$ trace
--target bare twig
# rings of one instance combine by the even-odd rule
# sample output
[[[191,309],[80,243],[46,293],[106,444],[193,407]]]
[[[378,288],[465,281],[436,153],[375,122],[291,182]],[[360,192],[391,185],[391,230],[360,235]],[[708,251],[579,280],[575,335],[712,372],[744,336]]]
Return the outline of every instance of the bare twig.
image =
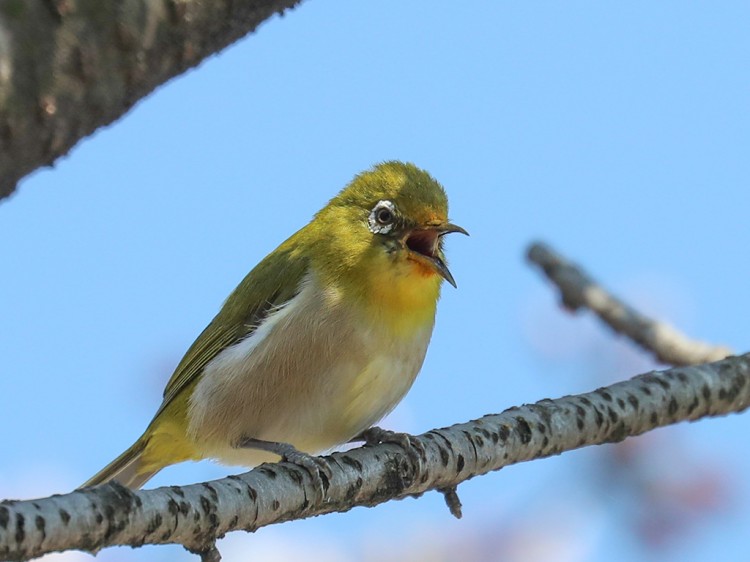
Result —
[[[605,290],[577,266],[567,260],[543,243],[536,243],[531,245],[527,252],[528,260],[541,267],[548,278],[559,288],[563,305],[573,311],[583,308],[591,309],[595,313],[613,330],[624,335],[645,349],[653,353],[660,362],[672,365],[689,365],[715,361],[731,355],[732,351],[728,347],[712,345],[704,342],[689,339],[669,325],[647,318]]]
[[[203,484],[135,491],[113,484],[37,500],[0,503],[0,559],[25,560],[50,552],[72,549],[96,551],[107,546],[179,543],[211,560],[216,558],[214,540],[233,530],[251,531],[275,523],[338,511],[346,511],[355,506],[373,506],[389,500],[438,489],[450,489],[465,480],[519,462],[546,457],[583,446],[613,442],[676,422],[743,411],[750,402],[750,354],[703,365],[675,368],[660,373],[652,372],[585,394],[541,401],[445,429],[438,429],[416,437],[425,452],[424,462],[415,464],[401,445],[390,443],[364,447],[326,457],[331,473],[330,485],[321,497],[309,472],[289,463],[265,464],[248,473]]]
[[[457,493],[457,486],[449,486],[451,487],[439,488],[438,491],[443,494],[447,506],[451,514],[458,519],[462,519],[462,505]]]
[[[222,557],[218,549],[214,542],[214,544],[203,550],[199,552],[193,552],[201,557],[201,562],[220,562]]]

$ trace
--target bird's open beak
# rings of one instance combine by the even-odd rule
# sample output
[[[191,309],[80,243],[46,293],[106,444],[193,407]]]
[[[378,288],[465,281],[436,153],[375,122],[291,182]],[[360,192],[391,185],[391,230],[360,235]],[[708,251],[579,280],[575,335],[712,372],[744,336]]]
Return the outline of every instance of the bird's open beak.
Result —
[[[402,241],[409,252],[409,257],[420,263],[432,268],[453,286],[457,287],[455,280],[441,256],[439,242],[443,235],[456,232],[468,235],[467,231],[460,226],[449,223],[444,223],[416,228],[408,232]]]

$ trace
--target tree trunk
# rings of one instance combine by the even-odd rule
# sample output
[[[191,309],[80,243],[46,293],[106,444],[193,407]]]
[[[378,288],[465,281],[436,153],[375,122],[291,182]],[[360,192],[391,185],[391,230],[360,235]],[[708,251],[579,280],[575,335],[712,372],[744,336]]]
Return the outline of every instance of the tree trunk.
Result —
[[[65,154],[81,139],[117,119],[159,85],[191,68],[253,30],[266,19],[298,4],[300,0],[0,0],[0,198],[10,196],[20,179],[39,167],[52,165],[57,158]]]

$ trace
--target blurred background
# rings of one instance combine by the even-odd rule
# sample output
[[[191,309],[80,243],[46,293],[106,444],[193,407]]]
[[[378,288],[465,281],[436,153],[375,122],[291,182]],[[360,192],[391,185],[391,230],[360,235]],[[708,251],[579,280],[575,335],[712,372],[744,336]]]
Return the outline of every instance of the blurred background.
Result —
[[[449,239],[447,250],[459,288],[445,287],[427,363],[411,392],[383,426],[418,433],[543,398],[582,392],[656,367],[646,355],[584,314],[571,316],[558,306],[555,290],[523,261],[524,250],[532,240],[543,239],[585,267],[606,286],[642,310],[700,339],[747,351],[750,267],[747,256],[750,161],[750,4],[746,2],[481,2],[469,7],[447,2],[310,0],[140,102],[125,118],[83,142],[53,168],[27,178],[13,197],[0,203],[0,251],[2,256],[0,409],[6,424],[0,467],[0,498],[30,498],[71,491],[134,442],[160,404],[162,388],[181,356],[247,271],[301,225],[358,172],[384,159],[410,160],[430,171],[449,191],[452,218],[472,235]],[[225,560],[501,561],[522,562],[746,560],[750,502],[747,414],[658,430],[619,445],[590,448],[505,469],[461,485],[464,519],[452,519],[439,494],[263,529],[253,535],[234,533],[219,544]],[[204,462],[165,469],[148,486],[198,482],[238,471]],[[196,560],[177,546],[103,550],[101,562]],[[84,553],[45,557],[45,561],[89,561]]]

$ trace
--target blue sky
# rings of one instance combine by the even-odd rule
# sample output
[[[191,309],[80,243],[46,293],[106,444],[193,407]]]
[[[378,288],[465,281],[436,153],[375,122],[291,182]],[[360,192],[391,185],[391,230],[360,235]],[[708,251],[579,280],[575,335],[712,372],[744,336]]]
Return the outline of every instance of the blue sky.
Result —
[[[9,423],[0,464],[0,497],[25,497],[70,491],[137,439],[160,402],[162,387],[182,354],[248,270],[302,224],[358,172],[383,159],[405,159],[429,170],[449,191],[452,218],[472,235],[449,239],[447,250],[459,289],[445,287],[427,363],[410,394],[385,423],[393,429],[421,432],[538,399],[585,391],[653,367],[646,357],[584,315],[571,317],[558,308],[553,290],[522,260],[527,243],[541,238],[587,267],[598,279],[634,304],[696,337],[747,350],[745,318],[750,302],[747,250],[750,161],[750,68],[749,3],[479,2],[460,13],[454,3],[308,1],[192,71],[160,88],[119,121],[80,144],[52,169],[34,173],[0,209],[0,246],[4,265],[0,328],[5,374],[0,380],[0,409]],[[635,464],[621,461],[614,447],[595,448],[503,470],[461,486],[465,519],[453,521],[438,494],[230,537],[223,546],[226,560],[267,559],[378,560],[384,551],[394,560],[449,560],[455,551],[468,560],[705,560],[709,553],[738,560],[750,518],[748,489],[747,415],[678,426],[633,441]],[[164,470],[152,485],[195,482],[233,472],[206,462]],[[176,548],[105,550],[103,561],[191,559]],[[711,510],[673,501],[677,490],[717,489]],[[651,531],[687,519],[686,527],[657,546],[643,538]],[[655,523],[649,510],[652,501],[667,513]]]

